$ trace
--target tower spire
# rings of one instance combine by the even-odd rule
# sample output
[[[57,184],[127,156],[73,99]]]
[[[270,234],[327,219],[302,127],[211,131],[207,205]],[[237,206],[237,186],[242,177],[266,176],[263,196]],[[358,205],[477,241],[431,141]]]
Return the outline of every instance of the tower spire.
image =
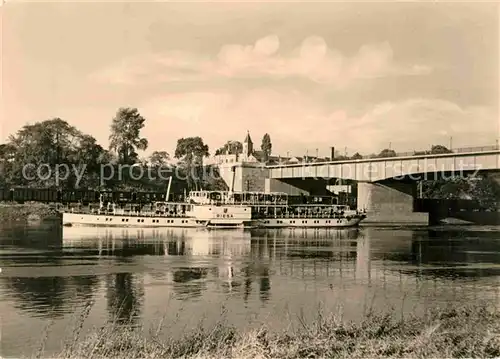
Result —
[[[247,134],[244,140],[243,145],[243,154],[248,158],[253,152],[253,143],[250,136],[249,131],[250,130],[247,130]]]

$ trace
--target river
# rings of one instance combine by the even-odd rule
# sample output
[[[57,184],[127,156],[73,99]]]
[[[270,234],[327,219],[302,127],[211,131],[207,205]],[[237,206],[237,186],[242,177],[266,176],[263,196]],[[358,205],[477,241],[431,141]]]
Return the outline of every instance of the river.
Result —
[[[1,357],[29,356],[37,351],[44,336],[46,355],[57,353],[71,336],[84,306],[92,305],[83,327],[83,333],[111,321],[118,323],[130,322],[153,328],[163,324],[165,336],[180,335],[200,324],[211,325],[222,317],[242,330],[265,324],[273,330],[281,330],[315,317],[320,309],[339,313],[347,320],[358,320],[370,310],[390,310],[397,316],[421,312],[430,306],[489,301],[500,308],[500,227],[411,228],[399,227],[366,227],[344,230],[323,230],[211,231],[204,229],[145,229],[65,228],[49,223],[34,225],[13,225],[0,228],[0,275]]]

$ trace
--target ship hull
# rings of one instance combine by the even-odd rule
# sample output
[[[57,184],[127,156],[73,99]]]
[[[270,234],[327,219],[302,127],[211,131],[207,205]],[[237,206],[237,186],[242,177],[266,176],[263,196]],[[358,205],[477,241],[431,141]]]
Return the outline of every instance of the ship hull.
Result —
[[[358,226],[365,217],[359,216],[361,217],[335,219],[327,218],[273,218],[260,220],[258,223],[259,228],[346,228]]]
[[[65,226],[83,226],[106,227],[122,227],[127,228],[131,227],[148,228],[178,227],[183,228],[189,228],[204,227],[206,224],[193,218],[181,217],[149,216],[133,215],[135,216],[125,215],[94,214],[70,213],[64,212],[62,215],[62,224]]]

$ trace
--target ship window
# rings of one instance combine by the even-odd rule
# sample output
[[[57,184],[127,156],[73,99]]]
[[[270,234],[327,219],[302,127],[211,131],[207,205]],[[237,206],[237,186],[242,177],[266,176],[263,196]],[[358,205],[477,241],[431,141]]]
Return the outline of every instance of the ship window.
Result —
[[[140,222],[140,219],[138,219],[137,222]]]

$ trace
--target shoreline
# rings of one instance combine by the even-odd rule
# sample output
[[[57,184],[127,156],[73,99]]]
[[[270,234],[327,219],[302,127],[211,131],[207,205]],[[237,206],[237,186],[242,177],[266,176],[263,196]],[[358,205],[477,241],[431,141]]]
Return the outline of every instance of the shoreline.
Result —
[[[51,206],[47,204],[35,202],[21,204],[4,202],[0,202],[0,223],[11,222],[16,223],[26,221],[30,222],[35,221],[56,220],[60,218],[59,214],[53,205]]]
[[[120,325],[113,323],[94,329],[80,340],[80,331],[92,305],[88,304],[75,324],[76,329],[68,332],[74,336],[65,340],[66,344],[61,352],[56,354],[44,353],[43,341],[35,358],[54,357],[73,359],[86,357],[93,358],[236,358],[277,358],[332,357],[344,358],[361,357],[381,358],[398,357],[411,358],[434,357],[479,357],[488,358],[500,356],[500,313],[497,308],[489,308],[485,305],[475,304],[465,307],[433,308],[421,316],[408,316],[397,319],[391,312],[381,313],[367,312],[360,322],[347,322],[342,320],[340,311],[327,313],[320,309],[315,320],[307,324],[299,318],[299,325],[294,328],[291,324],[286,331],[272,332],[264,325],[254,330],[238,332],[235,327],[227,324],[221,312],[221,318],[215,325],[207,329],[200,325],[179,339],[174,339],[160,335],[164,324],[162,319],[154,331],[147,331],[143,328],[126,323]]]

